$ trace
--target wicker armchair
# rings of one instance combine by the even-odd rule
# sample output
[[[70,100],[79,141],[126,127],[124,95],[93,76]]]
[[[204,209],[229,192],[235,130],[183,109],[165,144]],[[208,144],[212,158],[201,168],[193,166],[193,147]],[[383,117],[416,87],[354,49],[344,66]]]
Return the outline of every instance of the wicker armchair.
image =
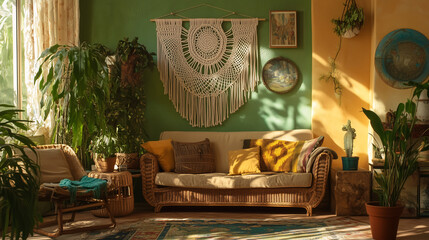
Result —
[[[314,158],[315,160],[312,170],[312,183],[311,187],[301,188],[260,188],[238,189],[206,189],[159,186],[155,184],[155,177],[159,170],[157,159],[153,154],[147,153],[141,157],[140,162],[142,177],[142,189],[144,197],[149,204],[154,207],[154,212],[159,212],[163,206],[251,206],[274,207],[296,207],[306,209],[308,217],[312,215],[312,209],[319,205],[326,191],[328,177],[331,159],[336,158],[336,154],[328,149],[320,149]]]
[[[88,192],[84,190],[80,191],[78,190],[76,194],[76,200],[73,206],[69,207],[64,203],[70,200],[70,192],[65,188],[60,187],[59,184],[46,183],[41,185],[39,192],[39,200],[46,201],[51,201],[54,203],[56,211],[56,219],[52,221],[42,223],[38,227],[34,229],[34,232],[51,237],[56,237],[62,234],[73,233],[115,227],[116,223],[114,218],[109,209],[107,198],[105,195],[102,199],[94,199],[92,192]],[[63,227],[65,222],[74,221],[76,213],[79,211],[94,208],[100,208],[106,210],[110,219],[111,223],[93,226],[89,226],[80,228],[64,229]],[[72,148],[63,144],[56,144],[54,145],[47,145],[37,146],[37,149],[61,149],[64,154],[72,174],[75,179],[79,179],[87,174],[86,173]],[[42,229],[42,228],[57,224],[58,228],[54,231],[52,233]],[[63,213],[73,212],[70,220],[63,220]]]

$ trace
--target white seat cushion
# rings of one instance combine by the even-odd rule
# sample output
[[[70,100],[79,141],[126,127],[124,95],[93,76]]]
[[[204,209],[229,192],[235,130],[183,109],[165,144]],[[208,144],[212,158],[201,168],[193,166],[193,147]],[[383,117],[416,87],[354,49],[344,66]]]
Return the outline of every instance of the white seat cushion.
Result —
[[[186,174],[181,174],[170,172],[159,172],[155,178],[155,184],[159,185],[177,187],[199,188],[210,189],[225,189],[248,188],[270,188],[293,187],[310,187],[312,182],[312,173],[289,173],[261,174],[238,175],[230,176],[225,173]]]

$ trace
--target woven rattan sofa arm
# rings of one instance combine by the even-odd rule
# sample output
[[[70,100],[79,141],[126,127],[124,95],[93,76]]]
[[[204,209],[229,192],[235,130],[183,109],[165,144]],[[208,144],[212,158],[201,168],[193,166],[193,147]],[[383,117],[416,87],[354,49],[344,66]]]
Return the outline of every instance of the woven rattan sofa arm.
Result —
[[[324,196],[327,186],[329,175],[331,161],[334,157],[332,151],[327,149],[318,154],[314,163],[312,171],[313,177],[312,187],[313,189],[311,198],[309,202],[313,208],[318,206],[322,200]]]
[[[141,156],[140,161],[141,172],[142,178],[142,187],[143,195],[145,199],[150,205],[155,206],[156,206],[155,191],[156,186],[155,183],[155,177],[159,170],[158,162],[156,156],[150,153],[146,153]]]

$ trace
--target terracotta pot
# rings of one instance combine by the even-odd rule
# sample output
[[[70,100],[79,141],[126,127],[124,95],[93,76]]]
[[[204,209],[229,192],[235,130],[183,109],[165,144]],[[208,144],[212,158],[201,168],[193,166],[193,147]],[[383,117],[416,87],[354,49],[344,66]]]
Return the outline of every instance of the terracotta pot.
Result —
[[[403,205],[398,205],[394,207],[389,207],[379,206],[379,202],[367,202],[366,205],[366,209],[369,216],[370,224],[371,228],[372,236],[375,240],[388,240],[392,239],[392,240],[396,239],[397,231],[400,217],[403,211],[404,207]]]
[[[99,169],[97,169],[101,172],[113,172],[116,162],[116,157],[108,157],[110,158],[99,159],[98,161]]]
[[[140,167],[139,158],[138,153],[116,153],[117,161],[117,163],[115,163],[119,166],[122,165],[126,165],[127,167],[127,169],[139,169]]]

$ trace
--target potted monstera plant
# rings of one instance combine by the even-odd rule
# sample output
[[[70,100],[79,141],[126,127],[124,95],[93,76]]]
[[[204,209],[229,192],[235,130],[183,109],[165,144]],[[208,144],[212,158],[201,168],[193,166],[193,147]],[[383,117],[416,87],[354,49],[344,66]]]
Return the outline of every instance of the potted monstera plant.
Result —
[[[407,178],[413,174],[417,168],[417,160],[420,152],[429,149],[429,139],[426,137],[418,137],[412,136],[413,129],[417,121],[416,114],[416,100],[420,95],[423,90],[429,88],[429,81],[424,84],[413,84],[415,88],[411,99],[409,99],[404,103],[400,103],[397,107],[391,127],[385,128],[380,118],[375,112],[363,108],[364,113],[370,121],[370,123],[376,135],[378,136],[382,146],[384,157],[384,165],[382,173],[375,173],[375,180],[381,186],[378,192],[379,202],[370,202],[366,204],[367,212],[369,216],[370,220],[372,234],[374,239],[395,239],[396,237],[399,218],[405,206],[398,202],[399,196]]]
[[[116,131],[118,138],[118,145],[119,151],[117,154],[117,165],[126,165],[130,169],[139,169],[139,160],[138,155],[141,151],[141,144],[145,135],[145,131],[143,125],[146,102],[144,90],[144,76],[146,70],[153,68],[154,64],[153,57],[154,53],[149,53],[144,45],[138,43],[138,37],[130,41],[126,38],[118,42],[117,49],[109,67],[110,73],[110,85],[111,93],[109,102],[106,111],[107,124]]]
[[[27,137],[16,132],[20,130],[24,131],[29,129],[26,124],[28,121],[17,119],[18,113],[23,111],[16,109],[12,106],[0,104],[0,201],[0,231],[2,234],[2,239],[26,239],[29,235],[33,233],[33,227],[39,222],[41,222],[41,218],[36,208],[36,204],[39,187],[38,175],[39,171],[38,165],[32,161],[25,153],[24,146],[30,148],[36,145]]]

